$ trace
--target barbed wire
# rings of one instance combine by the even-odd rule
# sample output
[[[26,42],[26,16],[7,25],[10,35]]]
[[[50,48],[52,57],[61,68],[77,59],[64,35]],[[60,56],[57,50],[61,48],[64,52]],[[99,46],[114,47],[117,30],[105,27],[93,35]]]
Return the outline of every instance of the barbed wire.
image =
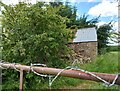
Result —
[[[116,74],[116,75],[112,83],[112,84],[109,82],[94,74],[88,71],[81,69],[77,67],[71,67],[72,70],[78,70],[91,75],[92,76],[100,80],[105,83],[105,86],[109,87],[114,85],[117,80],[119,75],[120,75],[120,73]]]
[[[4,62],[2,59],[0,62],[1,63],[0,68],[3,69],[8,69],[9,67],[10,66],[6,67],[1,66],[5,63],[7,64],[9,62]]]
[[[17,66],[15,65],[21,65],[17,63],[13,63],[14,65],[14,69],[19,72],[21,71],[15,67]]]
[[[48,67],[44,64],[32,64],[31,62],[30,68],[32,72],[42,77],[49,77],[49,75],[39,74],[41,73],[36,72],[33,68],[33,66],[37,66]]]
[[[31,62],[30,68],[32,72],[39,76],[44,77],[48,77],[49,79],[49,87],[51,90],[52,80],[51,78],[54,76],[52,75],[47,75],[41,74],[37,72],[33,69],[33,66],[37,66],[48,67],[44,64],[32,64]]]
[[[112,83],[109,82],[96,75],[91,72],[84,70],[76,66],[73,66],[75,62],[74,62],[72,66],[68,66],[65,68],[59,71],[56,76],[52,75],[48,74],[50,75],[42,74],[41,74],[35,71],[33,67],[33,66],[37,66],[48,67],[44,64],[32,64],[31,62],[30,69],[31,71],[36,74],[42,77],[48,77],[49,79],[49,86],[51,90],[51,87],[53,83],[63,71],[68,70],[77,70],[83,72],[87,74],[89,74],[94,77],[103,82],[104,82],[105,86],[109,87],[113,86],[116,82],[120,74],[120,73],[116,74],[116,75],[113,81],[112,82]],[[4,69],[8,69],[9,67],[10,66],[6,67],[1,66],[5,63],[6,64],[9,62],[5,62],[1,61],[0,62],[2,65],[0,65],[0,68]],[[17,63],[10,63],[14,65],[14,69],[20,72],[21,71],[17,69],[16,65],[21,65]],[[51,78],[54,77],[53,79]]]
[[[109,85],[109,87],[114,85],[117,80],[119,75],[120,75],[120,73],[118,73],[115,77],[112,83],[112,84]]]

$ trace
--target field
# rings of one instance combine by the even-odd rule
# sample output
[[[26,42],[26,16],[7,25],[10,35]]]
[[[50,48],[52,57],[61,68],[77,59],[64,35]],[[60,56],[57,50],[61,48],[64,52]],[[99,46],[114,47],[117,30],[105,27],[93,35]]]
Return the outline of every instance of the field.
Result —
[[[76,64],[76,65],[85,70],[92,72],[109,73],[113,74],[117,74],[118,72],[118,57],[119,53],[114,51],[115,52],[110,52],[106,54],[98,56],[95,61],[94,59],[91,63],[87,63],[83,65],[84,64]],[[97,82],[85,80],[72,78],[62,77],[58,77],[53,83],[51,87],[53,89],[73,89],[71,90],[76,89],[102,89],[102,90],[103,91],[104,88],[105,90],[108,89],[114,91],[112,90],[116,90],[118,89],[118,85],[110,86],[112,87],[107,87],[100,82]],[[32,81],[31,80],[32,84],[30,85],[31,87],[31,89],[33,88],[34,89],[49,89],[49,79],[47,78],[45,78],[44,82],[41,82],[43,78],[39,76],[35,76],[37,77]],[[6,83],[5,86],[7,86],[2,88],[6,89],[4,88],[11,89],[13,85],[10,84],[13,83],[16,85],[13,87],[17,86],[16,87],[18,88],[19,84],[19,79],[17,82],[16,80],[16,84],[15,83],[15,82],[14,78],[11,83]],[[24,89],[28,89],[28,87],[26,87],[25,83],[25,80],[24,83]],[[40,80],[36,82],[36,84],[34,80]],[[26,78],[28,77],[26,72]],[[32,74],[28,76],[35,75],[31,73]],[[29,84],[30,83],[26,83],[28,86]],[[31,78],[30,76],[29,79]],[[11,69],[10,70],[11,72]],[[31,90],[32,91],[34,90]]]
[[[88,63],[84,65],[79,65],[79,67],[88,71],[93,72],[109,73],[113,74],[111,73],[117,74],[118,72],[118,57],[119,53],[117,52],[112,52],[99,56],[98,57],[98,58],[90,63]],[[107,87],[100,82],[96,82],[83,80],[76,79],[63,77],[59,77],[52,85],[52,88],[57,89],[59,88],[64,89],[116,89],[117,91],[118,87],[119,86],[115,85],[110,87]]]

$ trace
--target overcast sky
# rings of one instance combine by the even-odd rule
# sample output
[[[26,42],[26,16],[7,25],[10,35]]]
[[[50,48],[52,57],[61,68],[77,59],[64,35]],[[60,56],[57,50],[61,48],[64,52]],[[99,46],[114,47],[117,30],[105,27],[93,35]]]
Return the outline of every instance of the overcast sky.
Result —
[[[77,11],[77,16],[80,16],[84,14],[88,14],[90,19],[94,18],[100,15],[101,15],[100,20],[98,24],[99,26],[103,24],[108,23],[111,21],[116,21],[113,26],[114,26],[115,31],[118,31],[118,2],[115,1],[117,0],[61,0],[62,1],[66,1],[71,2],[71,5],[76,6],[78,13]],[[2,3],[9,4],[17,4],[18,2],[19,1],[28,1],[34,4],[37,2],[35,1],[41,1],[48,2],[52,1],[53,2],[54,0],[1,0],[4,2]],[[59,0],[57,0],[59,1],[61,1]]]

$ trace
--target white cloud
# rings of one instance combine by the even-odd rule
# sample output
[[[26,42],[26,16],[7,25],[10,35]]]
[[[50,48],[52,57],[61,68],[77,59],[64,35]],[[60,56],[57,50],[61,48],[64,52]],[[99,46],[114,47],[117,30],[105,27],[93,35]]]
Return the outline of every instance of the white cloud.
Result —
[[[95,0],[88,0],[88,2],[93,2]]]
[[[113,16],[117,16],[118,14],[118,6],[117,8],[118,3],[116,2],[111,2],[107,0],[103,0],[102,2],[89,9],[88,14],[94,16],[99,16],[101,13],[101,17]]]

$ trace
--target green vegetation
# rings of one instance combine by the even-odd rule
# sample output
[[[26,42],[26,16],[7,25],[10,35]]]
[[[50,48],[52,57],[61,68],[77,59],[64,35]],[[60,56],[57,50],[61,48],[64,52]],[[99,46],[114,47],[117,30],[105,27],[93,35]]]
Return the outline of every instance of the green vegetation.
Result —
[[[73,27],[82,28],[97,26],[95,25],[98,21],[98,18],[92,19],[89,21],[87,20],[88,16],[84,15],[77,20],[76,19],[76,8],[74,7],[69,6],[68,4],[64,5],[61,3],[56,3],[47,4],[40,2],[36,4],[32,5],[33,4],[27,4],[20,2],[22,3],[20,3],[16,5],[6,5],[2,3],[0,3],[0,4],[6,9],[2,11],[1,19],[2,29],[2,59],[9,62],[14,63],[12,62],[28,65],[30,65],[30,63],[40,63],[47,64],[48,67],[65,68],[68,64],[68,60],[65,56],[72,51],[65,45],[69,42],[69,40],[73,39],[73,31],[69,28]],[[117,53],[109,53],[104,55],[100,55],[96,60],[90,63],[83,65],[77,65],[81,68],[85,69],[89,71],[101,72],[112,73],[117,73],[118,63],[117,61],[118,55]],[[55,81],[52,86],[52,88],[58,89],[59,88],[64,88],[83,87],[88,89],[88,86],[91,90],[92,86],[94,88],[105,88],[98,83],[82,80],[70,78],[63,77],[59,77]],[[32,73],[24,73],[24,89],[48,89],[48,78],[40,77],[31,72]],[[2,81],[3,79],[2,88],[5,89],[18,89],[19,85],[19,72],[16,72],[16,70],[7,69],[2,71]],[[101,45],[104,43],[104,48],[106,47],[108,36],[105,37],[101,36],[103,32],[100,31],[104,30],[104,34],[108,34],[108,33],[111,28],[109,25],[105,25],[107,26],[103,26],[98,29],[99,37]],[[103,46],[98,47],[103,48]],[[85,86],[81,85],[84,84]],[[112,87],[115,88],[117,87]]]
[[[108,46],[108,50],[109,52],[113,52],[120,51],[120,46]]]
[[[79,65],[79,67],[85,70],[92,72],[97,72],[106,73],[117,74],[118,72],[118,52],[110,52],[112,53],[108,53],[100,56],[95,60],[90,63],[88,63],[84,65]],[[61,88],[80,89],[118,89],[118,87],[119,86],[115,85],[111,87],[107,87],[105,86],[100,82],[96,82],[84,80],[74,79],[62,77],[58,78],[62,80],[61,81],[57,79],[53,84],[53,88],[55,83],[56,84],[57,84],[57,81],[59,84],[59,81],[63,83],[62,84],[60,87]],[[55,84],[56,89],[57,87]]]
[[[79,67],[88,71],[93,72],[109,73],[114,74],[112,73],[117,74],[118,72],[118,52],[110,52],[112,53],[108,53],[100,56],[95,60],[90,63],[88,63],[84,65],[79,65]],[[118,87],[119,86],[115,85],[111,87],[107,87],[102,84],[104,83],[98,82],[90,81],[79,79],[70,78],[64,77],[58,77],[53,83],[51,88],[54,89],[118,89]],[[24,79],[24,86],[25,89],[28,89],[28,86],[26,85],[31,85],[30,89],[49,89],[49,84],[48,84],[49,79],[48,78],[44,78],[34,75],[36,74],[30,73],[25,73],[24,75],[26,79]],[[12,83],[14,83],[16,88],[16,90],[19,86],[19,81],[15,83],[15,79],[13,79]],[[11,88],[12,85],[9,83],[4,84],[9,87],[5,87],[8,89]],[[32,79],[32,81],[28,82],[29,81],[25,81],[25,80],[29,80]],[[11,69],[10,70],[11,72]],[[19,80],[19,77],[18,78]]]
[[[90,71],[100,72],[107,73],[117,73],[118,71],[118,52],[113,52],[115,53],[111,52],[109,53],[107,53],[103,55],[100,55],[96,60],[91,63],[83,65],[83,68]]]
[[[113,53],[108,53],[100,56],[95,60],[93,62],[85,64],[86,65],[79,65],[79,67],[88,71],[93,72],[109,73],[114,74],[112,73],[117,74],[118,72],[118,52],[113,52],[115,53],[111,52]],[[115,85],[111,87],[107,87],[102,84],[104,83],[98,82],[90,81],[79,79],[70,78],[64,77],[59,77],[53,82],[52,87],[52,89],[118,89],[118,87],[119,86]],[[45,84],[38,84],[43,86],[39,88],[37,86],[37,89],[49,89],[48,80],[48,79],[43,83]],[[33,84],[33,88],[34,86],[36,84]],[[39,80],[41,79],[39,76]]]
[[[98,45],[98,53],[101,54],[106,53],[108,50],[107,45],[109,42],[108,43],[108,39],[110,36],[110,30],[112,30],[112,26],[109,24],[105,24],[101,26],[97,29],[97,33]]]
[[[70,29],[66,29],[66,24],[64,23],[68,20],[67,19],[57,14],[58,8],[53,8],[43,3],[40,2],[34,5],[28,5],[24,3],[19,3],[18,5],[12,6],[7,6],[3,4],[6,10],[2,11],[3,16],[2,21],[2,44],[3,48],[2,52],[3,56],[2,58],[7,61],[12,62],[27,64],[34,63],[42,63],[46,64],[50,66],[59,67],[64,64],[62,64],[63,60],[66,60],[61,56],[66,55],[67,55],[69,49],[66,45],[71,38],[72,40],[72,32]],[[53,60],[55,60],[60,63],[59,64],[58,66],[55,61]],[[45,7],[47,8],[42,8]]]
[[[2,60],[4,60],[11,63],[18,63],[26,65],[30,65],[32,63],[40,63],[45,64],[50,67],[65,67],[67,61],[64,55],[66,55],[70,52],[68,47],[66,46],[67,42],[73,38],[71,29],[66,28],[66,22],[68,19],[57,14],[59,10],[59,8],[54,8],[41,2],[37,2],[39,3],[33,5],[31,4],[27,4],[20,2],[19,4],[15,5],[6,5],[2,3],[0,4],[6,9],[2,11],[2,21],[1,19],[2,25],[2,42]],[[11,89],[15,89],[19,87],[19,73],[14,70],[7,69],[9,70],[3,70],[3,77],[2,75],[3,81],[3,88]],[[24,86],[25,88],[29,88],[31,89],[36,87],[39,88],[39,84],[43,84],[46,80],[45,78],[40,80],[40,78],[36,76],[37,75],[31,73],[29,74],[25,73],[26,76],[24,80]],[[32,86],[34,82],[35,86],[31,87],[31,84]]]

